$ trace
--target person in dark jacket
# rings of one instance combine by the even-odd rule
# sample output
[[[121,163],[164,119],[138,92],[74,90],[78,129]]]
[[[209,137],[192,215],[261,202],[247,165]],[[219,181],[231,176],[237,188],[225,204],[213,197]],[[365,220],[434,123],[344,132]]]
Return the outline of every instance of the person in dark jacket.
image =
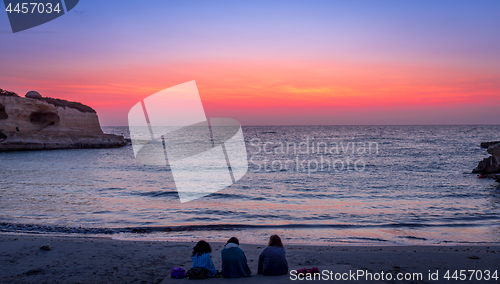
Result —
[[[288,264],[286,258],[286,252],[283,246],[281,239],[278,235],[272,235],[269,240],[268,246],[263,250],[259,257],[258,268],[258,274],[262,274],[265,276],[270,276],[283,275],[288,274]]]
[[[237,238],[231,237],[227,242],[224,249],[221,251],[222,263],[222,276],[226,278],[230,278],[247,277],[251,276],[251,271],[247,264],[247,260],[246,256],[239,246],[239,242]]]

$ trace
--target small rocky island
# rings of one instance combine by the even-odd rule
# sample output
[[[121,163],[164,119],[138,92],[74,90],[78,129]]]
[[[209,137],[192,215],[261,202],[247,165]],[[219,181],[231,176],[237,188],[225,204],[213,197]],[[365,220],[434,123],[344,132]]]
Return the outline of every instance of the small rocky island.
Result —
[[[122,136],[103,133],[101,129],[96,111],[90,107],[77,102],[73,102],[41,96],[38,92],[32,91],[28,92],[25,97],[21,97],[15,93],[0,89],[0,151],[43,150],[60,149],[95,148],[108,148],[121,147],[127,144],[127,140]]]
[[[473,171],[473,173],[477,173],[483,176],[493,178],[500,181],[500,141],[493,142],[485,142],[481,143],[481,147],[487,149],[487,152],[492,155],[482,160],[479,164]]]

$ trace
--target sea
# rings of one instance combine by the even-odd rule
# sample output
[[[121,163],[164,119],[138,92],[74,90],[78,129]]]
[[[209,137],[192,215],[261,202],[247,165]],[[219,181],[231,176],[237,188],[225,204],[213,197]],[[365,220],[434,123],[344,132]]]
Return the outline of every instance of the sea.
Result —
[[[169,166],[142,164],[135,159],[131,144],[121,148],[7,152],[0,153],[0,232],[81,236],[102,236],[125,240],[194,241],[202,239],[221,242],[234,235],[244,243],[265,244],[270,235],[278,233],[289,244],[336,245],[425,245],[498,244],[500,240],[500,184],[493,180],[479,177],[470,171],[489,154],[479,146],[482,141],[500,141],[500,125],[461,126],[242,126],[248,159],[248,171],[241,179],[225,189],[189,202],[180,202]],[[104,132],[130,137],[127,127],[103,127]]]

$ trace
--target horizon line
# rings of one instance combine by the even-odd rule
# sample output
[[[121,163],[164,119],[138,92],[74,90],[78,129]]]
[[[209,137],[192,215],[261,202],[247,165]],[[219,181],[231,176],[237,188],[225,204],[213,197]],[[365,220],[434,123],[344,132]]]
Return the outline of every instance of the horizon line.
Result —
[[[240,125],[245,127],[252,126],[500,126],[500,124],[298,124],[294,125],[290,124],[289,125],[279,124],[266,124],[246,125],[242,125],[244,124]],[[130,127],[127,125],[101,125],[101,127]]]

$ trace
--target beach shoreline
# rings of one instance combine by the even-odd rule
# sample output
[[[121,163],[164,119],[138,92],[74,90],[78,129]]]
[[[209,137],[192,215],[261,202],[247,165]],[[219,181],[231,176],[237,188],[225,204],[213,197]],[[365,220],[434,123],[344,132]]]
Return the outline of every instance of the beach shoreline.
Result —
[[[170,268],[181,267],[187,270],[192,266],[191,253],[194,242],[144,241],[133,241],[115,240],[110,237],[68,236],[52,236],[40,234],[0,234],[0,283],[168,283],[185,281],[170,278]],[[318,267],[320,271],[326,270],[338,273],[361,270],[374,273],[380,272],[389,273],[421,273],[424,277],[423,281],[403,282],[384,282],[389,283],[453,283],[443,278],[445,271],[464,270],[488,270],[493,271],[499,267],[500,245],[403,246],[345,246],[289,245],[285,245],[290,270]],[[272,277],[257,276],[236,281],[221,278],[204,280],[201,282],[268,283],[280,283],[293,282],[290,274],[286,276]],[[240,244],[246,254],[252,274],[256,275],[258,256],[266,244],[245,244]],[[220,252],[225,243],[211,242],[212,250],[212,258],[217,269],[221,268]],[[432,282],[427,279],[429,272],[439,271],[440,279]],[[362,278],[351,283],[377,283]],[[50,245],[50,250],[42,250],[41,246]],[[465,281],[469,283],[480,283],[476,281]]]

